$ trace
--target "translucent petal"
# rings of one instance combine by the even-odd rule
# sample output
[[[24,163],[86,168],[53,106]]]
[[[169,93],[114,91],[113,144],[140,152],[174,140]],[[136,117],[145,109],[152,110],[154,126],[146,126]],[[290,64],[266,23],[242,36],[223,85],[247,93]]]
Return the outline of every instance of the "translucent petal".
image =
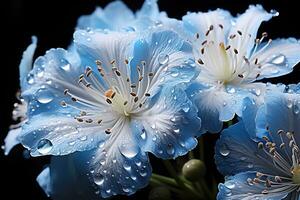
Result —
[[[5,144],[4,147],[5,147],[4,151],[5,155],[8,155],[10,151],[11,151],[13,147],[20,143],[19,138],[18,138],[21,132],[22,128],[20,126],[19,128],[13,129],[10,130],[7,135],[5,139],[4,140]]]

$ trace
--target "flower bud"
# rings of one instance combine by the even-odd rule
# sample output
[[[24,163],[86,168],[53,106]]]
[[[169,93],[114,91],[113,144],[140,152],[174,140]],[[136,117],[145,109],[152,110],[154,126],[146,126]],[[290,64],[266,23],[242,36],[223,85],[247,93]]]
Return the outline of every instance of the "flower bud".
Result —
[[[151,200],[170,200],[172,199],[171,197],[171,193],[170,191],[167,187],[161,186],[153,188],[151,191],[150,191],[148,199]]]
[[[193,182],[199,181],[205,174],[206,172],[206,168],[204,162],[200,160],[196,159],[192,159],[185,163],[182,169],[182,173],[185,178],[190,181]]]

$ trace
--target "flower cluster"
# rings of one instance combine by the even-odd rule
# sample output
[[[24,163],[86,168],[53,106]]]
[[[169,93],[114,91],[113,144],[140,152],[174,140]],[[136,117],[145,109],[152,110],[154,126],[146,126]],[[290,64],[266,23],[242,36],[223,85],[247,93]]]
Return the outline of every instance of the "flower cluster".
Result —
[[[98,8],[91,14],[79,18],[72,43],[68,49],[57,48],[48,50],[44,56],[40,56],[33,62],[34,53],[37,46],[37,37],[32,37],[32,43],[24,53],[20,66],[20,103],[15,105],[13,117],[21,122],[13,126],[5,140],[5,151],[6,155],[16,145],[20,143],[29,150],[32,157],[51,155],[51,161],[36,179],[47,195],[56,200],[63,199],[99,199],[119,195],[130,195],[148,185],[152,172],[149,160],[149,153],[160,159],[173,159],[186,154],[195,148],[201,135],[207,132],[214,133],[222,132],[215,148],[215,161],[219,171],[225,176],[225,183],[219,184],[218,199],[298,199],[300,187],[300,117],[300,85],[276,85],[260,82],[261,79],[276,77],[290,73],[300,60],[300,43],[294,38],[270,40],[266,31],[258,36],[258,29],[261,23],[279,15],[275,10],[267,12],[260,5],[250,6],[244,13],[234,18],[229,12],[219,9],[208,12],[189,13],[180,20],[169,18],[165,12],[159,12],[156,0],[146,0],[141,9],[134,13],[119,1],[108,4],[104,9]],[[194,192],[196,197],[202,197],[190,184],[205,175],[205,166],[203,161],[192,159],[182,168],[186,183],[175,177],[177,183],[188,191]],[[222,131],[223,124],[229,122],[230,126]],[[195,172],[191,168],[203,169]]]

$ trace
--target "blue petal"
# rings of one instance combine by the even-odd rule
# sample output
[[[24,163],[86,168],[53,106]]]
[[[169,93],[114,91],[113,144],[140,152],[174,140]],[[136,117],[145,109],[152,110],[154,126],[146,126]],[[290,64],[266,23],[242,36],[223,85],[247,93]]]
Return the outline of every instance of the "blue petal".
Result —
[[[89,170],[89,161],[93,155],[93,151],[89,151],[85,152],[80,152],[72,154],[65,156],[52,157],[50,165],[41,172],[37,179],[38,183],[43,189],[47,195],[56,200],[70,200],[75,199],[90,200],[94,200],[101,199],[99,192],[99,190],[95,184],[93,184],[91,173]]]
[[[22,95],[28,104],[28,122],[23,126],[23,130],[19,139],[24,146],[30,149],[33,156],[53,154],[51,155],[63,155],[77,151],[81,151],[93,148],[101,141],[105,138],[99,129],[97,125],[88,127],[82,126],[73,118],[81,111],[70,106],[64,107],[60,105],[63,100],[67,103],[72,102],[71,98],[64,96],[64,90],[68,88],[75,94],[85,94],[85,90],[79,87],[77,80],[80,74],[84,71],[80,66],[80,62],[76,54],[68,52],[62,49],[52,49],[46,53],[46,55],[38,58],[35,62],[34,67],[30,74],[33,78],[28,83],[30,86],[23,91]],[[46,141],[53,146],[47,152],[38,150],[42,143]],[[97,132],[100,134],[90,134]]]
[[[279,200],[284,198],[289,194],[285,191],[286,192],[280,192],[272,191],[272,187],[268,189],[269,193],[267,194],[262,194],[262,192],[266,189],[265,185],[261,184],[249,184],[248,181],[249,178],[252,179],[256,177],[256,173],[254,172],[243,172],[245,173],[240,173],[234,176],[230,177],[226,179],[224,184],[220,183],[218,187],[219,191],[217,198],[219,200],[248,200],[252,199],[263,200],[267,199],[270,200]]]
[[[154,32],[144,39],[137,40],[134,45],[133,58],[130,63],[131,69],[132,72],[137,71],[136,68],[141,65],[141,61],[145,61],[148,74],[151,72],[155,74],[154,78],[152,80],[151,94],[155,94],[160,86],[164,84],[171,85],[175,85],[179,83],[185,82],[189,82],[196,74],[196,70],[194,66],[189,62],[192,57],[191,47],[181,38],[180,39],[179,35],[172,31],[157,31],[159,32]],[[137,81],[138,78],[137,73],[132,73],[132,79]]]
[[[262,63],[259,70],[260,76],[258,77],[258,81],[264,78],[269,78],[281,76],[290,73],[293,69],[296,64],[300,61],[300,57],[298,52],[300,51],[300,45],[299,41],[293,38],[287,39],[281,39],[273,40],[271,44],[266,48],[262,51],[258,50],[252,57],[258,59],[259,63]],[[253,76],[257,76],[257,70],[253,70]],[[260,45],[264,47],[264,44]]]
[[[159,9],[157,3],[158,0],[145,0],[143,5],[141,9],[136,13],[137,17],[147,17],[153,19],[157,18],[159,15]]]
[[[207,12],[191,13],[189,13],[182,18],[184,25],[185,29],[192,39],[195,40],[195,36],[198,32],[200,40],[199,38],[200,45],[206,38],[206,33],[210,26],[213,25],[217,34],[211,34],[212,36],[216,38],[212,38],[213,41],[219,42],[223,42],[229,31],[231,26],[231,21],[232,17],[230,13],[227,11],[219,9],[216,10]],[[219,28],[220,23],[223,27],[223,29]]]
[[[19,67],[20,80],[21,90],[24,90],[27,84],[26,79],[27,79],[31,78],[28,75],[29,71],[32,69],[32,65],[34,53],[37,46],[37,39],[34,35],[32,38],[32,45],[31,43],[23,53],[22,59],[20,64]]]
[[[135,126],[140,128],[136,130],[143,130],[136,133],[139,139],[142,150],[153,153],[157,157],[165,159],[174,158],[185,154],[197,145],[197,141],[195,137],[200,135],[201,120],[197,116],[197,110],[187,97],[183,89],[179,87],[164,87],[158,97],[154,98],[153,107],[141,115],[140,118],[135,121]]]
[[[245,117],[241,121],[236,124],[231,126],[223,131],[220,138],[216,144],[215,157],[215,161],[218,169],[222,174],[227,175],[233,175],[241,172],[248,171],[259,171],[264,173],[275,174],[283,174],[278,169],[273,166],[273,163],[269,156],[261,149],[259,149],[257,145],[260,140],[254,136],[256,132],[253,132],[254,126],[254,114],[256,109],[252,102],[246,99],[245,104],[246,108],[244,109],[244,113]]]
[[[114,132],[110,139],[106,141],[96,153],[91,164],[91,169],[93,172],[94,181],[99,187],[101,195],[104,198],[119,194],[130,195],[147,185],[150,178],[152,169],[149,163],[147,152],[146,153],[141,150],[134,134],[137,132],[127,119],[119,132]]]
[[[134,14],[132,12],[122,1],[114,1],[106,6],[104,9],[98,8],[90,15],[83,16],[79,18],[77,26],[77,28],[81,29],[85,29],[89,28],[94,29],[103,29],[116,30],[120,30],[128,24],[128,22],[131,22],[135,20]]]
[[[246,42],[241,43],[241,40],[245,39],[243,38],[245,37],[240,37],[240,39],[230,40],[229,41],[229,45],[237,47],[241,50],[246,50],[246,58],[250,54],[253,46],[254,46],[255,38],[257,34],[258,29],[263,21],[267,21],[271,19],[274,15],[271,13],[266,12],[262,6],[260,5],[250,5],[248,9],[243,14],[239,15],[233,23],[234,23],[230,32],[230,34],[236,34],[237,31],[241,31],[243,35],[250,35],[251,39]]]

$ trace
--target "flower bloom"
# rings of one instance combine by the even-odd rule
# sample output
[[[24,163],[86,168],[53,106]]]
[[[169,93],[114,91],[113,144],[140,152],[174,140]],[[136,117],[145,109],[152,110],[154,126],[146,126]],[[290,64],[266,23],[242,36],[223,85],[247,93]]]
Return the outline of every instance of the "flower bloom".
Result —
[[[178,30],[179,27],[181,27],[181,21],[174,19],[168,18],[166,12],[160,12],[157,4],[157,0],[145,0],[145,1],[141,9],[134,13],[121,1],[114,1],[110,3],[104,8],[97,7],[93,13],[89,15],[81,16],[78,20],[76,29],[88,29],[86,30],[95,29],[108,30],[122,32],[139,32],[156,27],[160,27],[162,26],[167,27],[172,30]]]
[[[61,156],[80,151],[86,151],[85,157],[78,153],[82,163],[89,162],[88,166],[83,165],[94,185],[103,198],[118,194],[131,194],[146,185],[151,174],[151,167],[148,160],[148,151],[160,158],[173,158],[183,155],[196,146],[197,142],[196,137],[200,129],[200,120],[197,116],[197,111],[184,92],[185,87],[195,75],[195,68],[191,63],[192,54],[190,46],[175,33],[171,31],[157,30],[142,37],[133,33],[129,33],[77,30],[74,35],[74,49],[70,51],[59,49],[51,49],[46,54],[35,61],[33,69],[27,76],[26,89],[21,93],[28,105],[28,119],[19,138],[22,144],[30,150],[32,156],[52,155]],[[55,177],[51,177],[52,172],[59,171],[52,162],[50,168],[46,168],[37,179],[49,195],[57,193],[49,188],[58,188],[50,185],[60,181],[50,181]]]
[[[227,177],[224,184],[219,184],[219,190],[218,199],[299,199],[300,175],[299,147],[300,135],[300,99],[299,90],[296,94],[294,85],[287,93],[278,91],[270,91],[266,93],[265,100],[265,104],[259,107],[250,100],[246,98],[243,119],[239,122],[223,131],[219,140],[216,146],[216,156],[215,154],[216,163],[220,172]]]
[[[236,115],[241,116],[243,99],[248,97],[254,100],[258,103],[262,101],[265,90],[265,84],[256,82],[262,79],[280,76],[291,72],[300,59],[300,46],[298,40],[291,38],[288,39],[266,40],[268,34],[264,32],[260,38],[256,39],[257,31],[261,22],[266,21],[279,14],[275,11],[267,12],[259,5],[255,6],[250,6],[248,10],[234,19],[229,12],[219,9],[205,13],[190,13],[183,17],[183,22],[186,30],[190,35],[190,40],[194,47],[194,54],[198,67],[201,71],[190,91],[191,95],[198,107],[203,124],[202,131],[218,132],[221,130],[222,122],[230,120]]]

